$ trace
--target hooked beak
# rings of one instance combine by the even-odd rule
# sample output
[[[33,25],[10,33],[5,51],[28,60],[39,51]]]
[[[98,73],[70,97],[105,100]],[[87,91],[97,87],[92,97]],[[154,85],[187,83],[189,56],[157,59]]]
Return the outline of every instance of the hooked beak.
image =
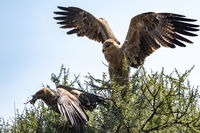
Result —
[[[106,48],[103,48],[102,51],[104,54],[106,50]]]
[[[31,100],[29,101],[31,104],[35,104],[36,100],[37,102],[37,97],[33,95]]]

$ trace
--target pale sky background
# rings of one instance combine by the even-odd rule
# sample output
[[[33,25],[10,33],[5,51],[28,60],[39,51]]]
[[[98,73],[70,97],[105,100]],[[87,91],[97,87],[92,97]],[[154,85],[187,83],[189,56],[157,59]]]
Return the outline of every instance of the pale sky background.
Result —
[[[58,10],[56,6],[76,6],[88,11],[97,17],[102,17],[106,19],[110,25],[117,38],[123,43],[126,35],[131,18],[136,15],[145,12],[153,11],[156,12],[171,12],[185,15],[190,18],[194,18],[200,20],[200,0],[167,0],[163,1],[159,0],[138,0],[137,2],[133,0],[101,0],[97,1],[87,0],[1,0],[0,9],[0,14],[1,18],[0,25],[0,117],[3,117],[7,119],[14,116],[14,102],[21,112],[24,108],[24,104],[31,95],[41,88],[42,84],[51,84],[50,77],[52,73],[58,73],[61,65],[63,64],[70,69],[71,74],[79,74],[83,79],[87,74],[88,72],[97,77],[101,77],[102,72],[107,72],[107,67],[102,64],[102,61],[106,63],[101,49],[102,45],[96,42],[92,41],[85,37],[79,38],[75,35],[70,36],[66,35],[67,30],[60,29],[53,17],[56,16],[52,13]],[[200,40],[199,36],[194,38],[189,38],[195,43],[184,48],[169,49],[165,48],[160,49],[147,58],[144,66],[147,70],[160,71],[164,67],[166,73],[170,74],[176,67],[181,73],[195,65],[195,67],[189,78],[192,82],[193,85],[200,85]],[[200,24],[199,20],[196,24]]]

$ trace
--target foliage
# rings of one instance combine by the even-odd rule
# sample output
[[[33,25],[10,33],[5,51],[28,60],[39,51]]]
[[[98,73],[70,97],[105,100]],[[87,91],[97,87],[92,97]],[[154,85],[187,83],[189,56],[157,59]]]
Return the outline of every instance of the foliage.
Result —
[[[70,132],[70,128],[65,128],[68,127],[69,127],[65,121],[65,120],[63,117],[56,113],[51,110],[47,109],[43,102],[40,101],[37,105],[32,107],[28,108],[25,107],[23,112],[21,115],[18,111],[13,119],[13,122],[14,123],[5,125],[5,123],[3,123],[0,125],[1,129],[2,132],[7,133],[11,132],[20,133],[59,133]]]
[[[141,68],[133,75],[127,85],[121,86],[117,83],[112,84],[110,90],[110,95],[109,106],[105,108],[103,107],[100,108],[99,115],[93,115],[96,116],[95,120],[99,120],[100,125],[93,125],[101,131],[118,132],[120,133],[125,132],[150,132],[154,131],[165,132],[200,132],[200,115],[198,102],[199,98],[198,92],[198,88],[191,87],[189,81],[185,82],[188,76],[192,69],[191,69],[183,74],[179,74],[177,70],[172,74],[168,75],[164,75],[164,70],[160,73],[156,72],[156,73],[147,74],[143,68]],[[106,88],[102,90],[106,90],[107,86],[102,85],[106,83],[101,82],[102,86],[96,86],[95,83],[100,81],[90,77],[90,82],[89,84],[95,88]],[[125,96],[121,95],[124,89],[125,88],[127,92]]]
[[[168,75],[164,73],[164,69],[160,72],[153,72],[149,74],[141,67],[127,80],[122,84],[114,80],[109,82],[105,73],[102,75],[102,79],[97,79],[90,75],[86,76],[84,84],[81,83],[77,75],[73,81],[69,81],[69,70],[67,70],[62,66],[59,75],[52,74],[51,78],[57,87],[59,84],[72,86],[102,96],[106,98],[106,103],[97,107],[93,112],[87,112],[91,118],[86,128],[86,132],[91,133],[109,132],[112,133],[125,133],[148,132],[157,132],[161,133],[176,132],[200,132],[200,115],[198,87],[193,87],[187,79],[192,69],[181,74],[176,70],[172,73]],[[21,132],[30,132],[53,133],[72,132],[70,126],[66,123],[64,118],[46,107],[43,102],[39,102],[38,105],[29,108],[25,108],[22,114],[16,113],[12,123],[5,122],[3,119],[0,119],[0,124],[1,132]]]

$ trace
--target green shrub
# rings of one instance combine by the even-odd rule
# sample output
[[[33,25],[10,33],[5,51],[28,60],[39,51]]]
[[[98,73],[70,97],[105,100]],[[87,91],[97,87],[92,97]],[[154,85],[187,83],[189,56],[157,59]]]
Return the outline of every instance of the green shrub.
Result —
[[[168,75],[164,73],[164,69],[160,72],[153,72],[149,75],[142,67],[135,72],[125,84],[121,84],[112,80],[112,84],[107,78],[107,74],[103,74],[102,79],[97,79],[90,75],[86,76],[84,84],[80,82],[77,75],[73,81],[69,81],[69,71],[62,66],[59,75],[52,74],[51,78],[55,85],[59,84],[73,86],[80,89],[103,96],[107,99],[105,104],[99,106],[92,112],[87,112],[91,118],[86,128],[86,132],[91,133],[102,133],[106,132],[111,133],[126,133],[149,132],[169,133],[184,132],[200,132],[200,115],[198,87],[191,86],[187,78],[192,69],[181,74],[176,70],[172,73]],[[1,132],[32,133],[58,133],[67,132],[71,133],[72,131],[71,127],[66,123],[64,118],[46,107],[43,102],[39,101],[36,105],[29,108],[25,108],[22,114],[16,113],[12,123],[5,122],[4,119],[0,119],[0,124]]]

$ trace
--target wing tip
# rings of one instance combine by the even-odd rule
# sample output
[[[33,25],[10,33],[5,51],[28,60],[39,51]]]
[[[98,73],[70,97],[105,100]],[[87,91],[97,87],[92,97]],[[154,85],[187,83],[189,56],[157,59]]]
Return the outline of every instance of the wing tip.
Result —
[[[55,18],[54,16],[53,19],[57,20],[56,16]]]
[[[59,15],[60,15],[60,12],[56,11],[52,13]]]
[[[68,7],[58,6],[57,7],[57,8],[62,10],[67,8]]]

